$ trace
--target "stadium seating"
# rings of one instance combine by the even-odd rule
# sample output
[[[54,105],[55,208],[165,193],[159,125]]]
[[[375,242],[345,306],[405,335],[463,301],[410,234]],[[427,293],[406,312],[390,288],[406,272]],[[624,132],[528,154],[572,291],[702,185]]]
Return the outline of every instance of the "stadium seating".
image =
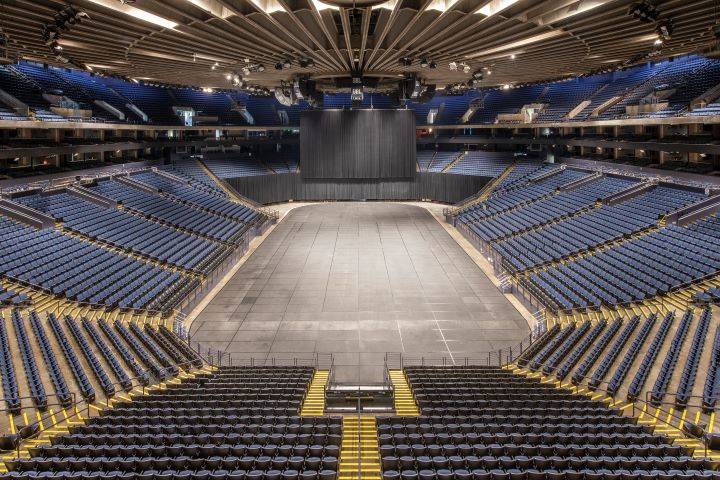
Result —
[[[524,105],[544,105],[533,121],[538,122],[579,121],[593,119],[624,118],[628,116],[626,107],[655,101],[653,96],[660,92],[671,92],[660,100],[664,106],[658,110],[640,114],[644,117],[713,115],[717,113],[717,103],[691,110],[690,103],[716,86],[720,62],[696,56],[687,56],[668,61],[642,65],[609,74],[601,74],[552,83],[524,86],[509,89],[483,88],[456,95],[438,94],[427,103],[407,102],[406,108],[414,111],[417,125],[450,125],[462,123],[462,117],[471,107],[474,111],[468,124],[495,123],[501,114],[518,114]],[[273,96],[251,95],[243,92],[221,91],[206,92],[191,88],[158,86],[121,80],[116,78],[90,75],[86,72],[44,66],[27,62],[0,68],[0,87],[32,108],[34,118],[45,121],[67,121],[65,117],[51,113],[49,101],[41,94],[54,92],[67,97],[92,111],[93,118],[107,122],[120,122],[118,118],[94,102],[101,100],[124,114],[126,123],[143,123],[139,114],[127,105],[133,105],[148,116],[147,123],[172,126],[181,124],[181,119],[175,112],[174,107],[193,109],[200,124],[235,125],[298,126],[301,111],[309,108],[305,102],[292,106],[283,106]],[[394,108],[394,102],[386,94],[365,93],[361,108]],[[349,93],[334,93],[324,95],[324,108],[349,108],[352,104]],[[570,119],[567,115],[583,102],[587,104]],[[23,119],[4,115],[0,111],[0,119]]]
[[[509,167],[513,160],[513,156],[505,152],[493,152],[477,150],[467,152],[460,160],[447,170],[447,173],[458,174],[483,176],[488,177],[498,177],[505,169]]]
[[[162,225],[114,208],[104,208],[67,193],[61,193],[54,195],[37,194],[17,198],[18,202],[51,215],[62,223],[64,227],[88,238],[135,252],[165,263],[204,273],[212,271],[230,252],[227,246]]]
[[[123,308],[145,308],[161,310],[173,309],[177,302],[177,295],[189,291],[197,284],[197,280],[186,281],[181,274],[168,270],[103,249],[89,242],[64,235],[54,231],[37,231],[4,217],[0,217],[0,231],[2,258],[0,262],[0,272],[8,278],[27,284],[56,295],[62,295],[82,303],[113,306]],[[76,264],[68,259],[78,259]]]
[[[212,155],[206,155],[202,162],[219,178],[226,179],[247,176],[263,175],[272,174],[273,172],[259,161],[257,158],[246,155],[228,155],[223,157]]]
[[[124,207],[132,210],[162,223],[166,223],[189,232],[205,236],[212,239],[229,242],[233,242],[241,236],[246,228],[242,222],[223,217],[212,213],[200,214],[201,210],[188,204],[178,203],[168,198],[132,188],[114,180],[103,180],[90,187],[91,190],[122,203]],[[222,197],[215,197],[211,199],[201,198],[202,202],[214,202]]]
[[[80,425],[72,426],[69,432],[53,437],[52,443],[30,447],[30,457],[5,462],[10,470],[26,476],[70,475],[79,478],[90,476],[150,479],[154,478],[273,479],[334,480],[337,476],[342,430],[341,418],[328,417],[299,418],[298,411],[314,370],[307,367],[222,367],[211,373],[202,373],[130,401],[119,401],[110,409]]]
[[[671,478],[700,475],[714,476],[717,465],[712,459],[692,457],[692,450],[674,442],[665,434],[653,432],[653,426],[644,425],[599,401],[576,395],[535,378],[527,378],[498,367],[467,366],[463,367],[406,367],[405,372],[421,410],[420,417],[391,417],[378,419],[378,439],[384,479],[520,479]]]
[[[157,167],[161,170],[169,172],[185,179],[193,186],[200,189],[207,190],[215,194],[226,196],[225,192],[223,191],[207,173],[198,160],[192,159],[181,159],[168,164]]]
[[[612,205],[604,205],[585,214],[545,226],[500,242],[495,247],[511,268],[521,270],[534,267],[541,264],[558,260],[648,228],[657,223],[660,216],[702,199],[705,196],[701,193],[659,186],[629,200]]]

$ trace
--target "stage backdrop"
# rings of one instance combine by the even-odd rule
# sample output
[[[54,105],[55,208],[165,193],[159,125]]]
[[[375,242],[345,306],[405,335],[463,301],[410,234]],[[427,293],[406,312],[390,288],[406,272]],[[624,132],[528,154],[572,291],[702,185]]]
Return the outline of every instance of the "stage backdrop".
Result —
[[[413,111],[404,110],[363,109],[365,110],[311,110],[301,112],[300,131],[300,170],[303,178],[314,179],[349,179],[410,178],[414,176],[416,171],[415,118]]]

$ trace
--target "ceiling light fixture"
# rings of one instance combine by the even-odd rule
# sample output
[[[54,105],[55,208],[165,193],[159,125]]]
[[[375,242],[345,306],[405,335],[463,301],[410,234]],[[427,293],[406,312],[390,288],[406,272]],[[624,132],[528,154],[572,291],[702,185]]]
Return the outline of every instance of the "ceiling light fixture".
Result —
[[[113,0],[87,0],[90,2],[121,13],[128,15],[146,22],[154,24],[165,28],[172,29],[179,25],[178,23],[165,18],[145,10]]]
[[[489,2],[475,12],[488,17],[492,16],[508,8],[518,2],[520,0],[492,0]]]
[[[496,53],[509,50],[513,50],[523,46],[566,35],[568,34],[562,30],[551,30],[553,31],[546,32],[503,45],[478,52],[474,54],[466,55],[465,58],[474,58],[487,56]]]

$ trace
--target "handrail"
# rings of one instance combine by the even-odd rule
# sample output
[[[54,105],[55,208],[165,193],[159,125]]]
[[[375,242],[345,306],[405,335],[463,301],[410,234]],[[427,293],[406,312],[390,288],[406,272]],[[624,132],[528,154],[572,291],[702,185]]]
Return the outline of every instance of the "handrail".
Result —
[[[478,356],[468,357],[470,356],[459,357],[449,356],[427,357],[423,355],[419,356],[409,356],[403,353],[391,352],[386,352],[384,358],[385,370],[397,367],[401,369],[407,366],[417,365],[424,366],[447,366],[496,365],[501,366],[509,364],[516,360],[539,336],[532,332],[514,346],[511,346],[496,350],[484,352],[478,352]]]
[[[13,409],[6,407],[0,409],[0,413],[7,413],[17,415],[24,411],[29,410],[40,410],[35,406],[23,406],[21,405],[19,409]],[[63,408],[69,408],[59,402],[57,403],[50,403],[45,406],[48,408],[54,406],[59,406]],[[77,396],[76,392],[69,392],[70,397],[74,400],[70,403],[70,407],[76,403],[75,399]],[[32,400],[34,397],[30,395],[25,395],[27,396],[16,397],[17,400],[23,400],[28,399]],[[61,396],[56,393],[52,393],[45,396],[58,398]],[[0,398],[0,403],[7,403],[7,398]],[[19,413],[13,413],[15,412],[21,412]]]

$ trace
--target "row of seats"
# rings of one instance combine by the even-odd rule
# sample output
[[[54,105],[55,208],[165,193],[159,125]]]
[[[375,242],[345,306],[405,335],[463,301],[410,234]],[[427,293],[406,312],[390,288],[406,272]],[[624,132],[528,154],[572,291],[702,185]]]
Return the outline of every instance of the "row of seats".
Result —
[[[29,457],[5,462],[13,476],[55,478],[84,478],[92,473],[93,478],[237,478],[247,480],[334,480],[337,476],[342,435],[342,419],[338,417],[299,418],[299,409],[314,373],[311,367],[221,367],[210,373],[202,372],[130,401],[117,400],[112,407],[78,425],[69,426],[69,432],[52,437],[50,444],[31,447]],[[213,407],[216,398],[233,398],[236,408]],[[153,330],[170,342],[167,331]],[[141,329],[130,328],[126,333],[139,334]],[[263,401],[258,405],[253,399],[262,397]],[[150,346],[152,340],[148,334],[145,340]],[[178,352],[180,343],[173,342]]]
[[[654,64],[643,64],[624,71],[573,79],[568,81],[524,86],[512,89],[488,88],[474,90],[460,96],[437,95],[428,103],[408,102],[407,107],[414,111],[418,125],[461,123],[465,113],[472,108],[469,124],[495,123],[500,114],[517,114],[527,104],[543,104],[534,122],[570,122],[588,120],[597,109],[613,98],[621,99],[600,113],[600,119],[627,118],[627,106],[636,105],[653,94],[657,88],[672,85],[675,91],[668,97],[668,105],[663,110],[639,116],[710,115],[715,110],[698,108],[689,113],[690,102],[717,84],[718,61],[696,56],[688,56]],[[182,121],[172,107],[192,108],[198,116],[211,118],[210,123],[220,125],[299,125],[300,111],[310,108],[305,102],[292,106],[281,105],[273,96],[256,96],[241,92],[207,92],[181,87],[167,88],[109,77],[93,76],[85,72],[45,66],[28,62],[0,68],[0,87],[33,109],[35,117],[47,121],[55,121],[54,116],[42,116],[51,109],[44,92],[59,95],[92,111],[93,119],[108,122],[143,123],[135,108],[148,116],[148,123],[164,125],[182,125]],[[352,104],[347,93],[328,94],[324,99],[325,108],[349,108]],[[382,105],[392,109],[392,103],[387,95],[371,94],[363,101],[368,107]],[[102,100],[124,115],[122,119],[95,104],[95,100]],[[584,102],[588,104],[571,118],[567,115]]]
[[[64,227],[91,239],[122,248],[159,261],[204,273],[208,273],[215,269],[229,254],[229,250],[225,245],[203,238],[121,211],[114,207],[105,208],[77,197],[70,193],[61,192],[56,194],[37,194],[17,197],[13,200],[50,215],[62,223]]]
[[[55,295],[63,295],[69,299],[89,304],[123,308],[144,308],[165,311],[171,309],[197,285],[197,280],[186,281],[185,277],[181,274],[101,248],[90,242],[71,237],[53,230],[36,230],[0,215],[0,273],[18,282],[29,285]]]
[[[29,394],[28,401],[33,401],[31,406],[43,412],[52,406],[70,407],[74,401],[84,400],[94,402],[98,388],[105,397],[111,397],[119,390],[130,391],[136,385],[148,385],[153,380],[141,363],[149,367],[162,359],[168,359],[168,352],[172,352],[173,363],[156,370],[155,379],[164,379],[179,373],[180,368],[187,370],[191,367],[202,367],[202,359],[178,337],[165,327],[156,328],[148,325],[141,330],[133,323],[129,330],[117,320],[115,331],[103,319],[96,323],[84,318],[79,322],[68,314],[61,319],[51,312],[44,319],[35,311],[24,312],[15,308],[10,315],[15,339],[11,338],[4,318],[0,317],[0,374],[6,406],[14,416],[23,413],[21,409],[32,407],[20,398],[21,384]],[[140,344],[139,333],[147,336],[148,332],[161,342],[148,351]],[[21,361],[25,379],[16,377],[15,361]],[[121,341],[116,332],[122,329],[126,335]],[[40,354],[34,355],[33,342],[38,345]],[[16,354],[11,345],[11,341],[17,344]],[[36,338],[31,340],[29,331]],[[49,336],[46,327],[52,332]]]
[[[541,300],[554,310],[569,310],[579,308],[596,308],[600,306],[641,301],[713,275],[720,269],[720,224],[713,218],[703,219],[688,227],[669,225],[649,234],[630,239],[618,245],[614,245],[581,258],[569,260],[557,266],[551,266],[540,272],[530,275],[528,283]],[[699,231],[712,222],[713,228]]]
[[[713,459],[693,458],[693,450],[681,444],[675,444],[669,436],[654,432],[655,426],[637,423],[637,419],[610,408],[604,402],[574,395],[538,378],[521,376],[501,367],[466,366],[462,367],[406,367],[404,371],[421,411],[420,418],[390,417],[378,420],[381,466],[384,480],[409,479],[436,480],[483,479],[618,478],[654,478],[696,478],[697,474],[713,477],[719,465]],[[549,329],[521,357],[523,365],[538,364],[565,344],[581,345],[572,334],[580,329],[566,327]],[[491,407],[465,410],[457,405],[459,397],[474,401],[489,395],[495,395]],[[557,395],[565,395],[567,407],[557,407]],[[655,319],[648,319],[644,325],[652,325]],[[587,333],[597,330],[584,328]]]
[[[210,213],[205,213],[201,210],[192,206],[176,202],[166,197],[157,195],[128,186],[115,180],[102,180],[87,188],[93,191],[121,203],[123,207],[137,212],[161,223],[165,223],[177,228],[213,239],[231,243],[237,241],[247,229],[246,225],[241,222]]]
[[[676,325],[674,310],[661,316],[654,312],[643,319],[636,315],[626,319],[619,317],[609,323],[603,319],[592,325],[589,320],[579,324],[570,323],[562,327],[557,324],[549,329],[515,360],[516,364],[533,372],[540,371],[561,381],[570,376],[572,384],[592,390],[600,390],[613,397],[624,395],[631,403],[641,398],[656,407],[669,402],[666,397],[672,394],[675,409],[700,408],[709,411],[716,401],[718,388],[717,381],[718,352],[720,348],[720,334],[715,333],[713,343],[709,344],[708,333],[713,318],[710,307],[699,311],[687,310]],[[690,343],[686,341],[692,324],[696,330]],[[685,357],[684,367],[678,373],[677,368],[681,356]],[[553,402],[558,400],[554,393],[546,396],[546,401]],[[515,389],[515,398],[522,399],[525,392]],[[702,386],[702,402],[697,394],[693,395]],[[706,348],[711,349],[710,356],[702,354]],[[477,398],[486,398],[486,394],[479,394]],[[696,379],[701,372],[706,377]],[[660,361],[660,354],[664,350],[664,357]],[[508,402],[500,399],[500,405]],[[669,338],[671,329],[675,333]]]
[[[667,187],[657,186],[629,200],[611,205],[604,205],[587,213],[539,228],[523,234],[517,235],[497,243],[494,247],[512,270],[525,270],[550,262],[556,261],[616,240],[648,228],[656,224],[661,216],[704,198],[702,193]]]

